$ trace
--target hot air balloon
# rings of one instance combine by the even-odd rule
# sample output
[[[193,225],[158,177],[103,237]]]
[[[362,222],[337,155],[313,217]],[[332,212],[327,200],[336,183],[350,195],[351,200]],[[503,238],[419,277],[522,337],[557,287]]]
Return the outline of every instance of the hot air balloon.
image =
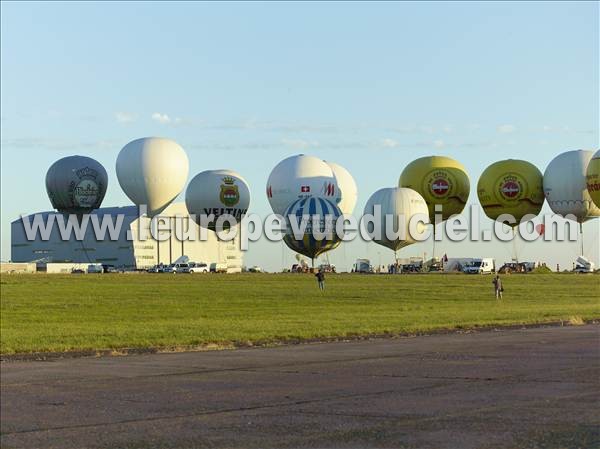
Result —
[[[478,181],[477,190],[479,200],[485,213],[490,219],[495,220],[502,214],[510,214],[517,222],[509,226],[517,226],[523,217],[530,215],[537,216],[540,212],[544,202],[543,179],[542,175],[538,168],[526,161],[509,159],[493,163],[484,170]]]
[[[358,195],[356,182],[348,170],[340,165],[333,162],[326,162],[332,170],[338,189],[339,202],[337,204],[344,215],[351,215],[354,210],[357,200]]]
[[[425,200],[428,206],[430,221],[434,224],[435,212],[435,205],[440,205],[444,208],[441,212],[443,221],[453,215],[461,213],[465,206],[470,192],[470,182],[464,166],[457,161],[444,156],[430,156],[417,159],[406,166],[399,178],[399,187],[411,188],[420,194]]]
[[[588,165],[586,173],[586,179],[587,189],[590,196],[592,200],[597,207],[600,207],[600,150],[594,154]]]
[[[549,205],[553,212],[564,217],[573,219],[580,224],[581,244],[581,254],[583,257],[583,229],[582,224],[589,219],[600,216],[600,209],[592,201],[586,185],[586,171],[589,163],[593,156],[593,151],[576,150],[565,152],[555,157],[546,168],[543,179],[544,192]]]
[[[92,158],[81,156],[69,156],[56,161],[49,169],[46,175],[46,189],[53,207],[63,214],[75,214],[80,216],[100,207],[106,192],[108,181],[107,172],[101,164]]]
[[[414,190],[407,188],[398,187],[394,188],[384,188],[377,191],[370,197],[365,206],[363,213],[373,215],[379,219],[381,238],[373,238],[373,242],[391,249],[396,253],[400,249],[418,241],[415,237],[422,237],[426,230],[426,224],[419,225],[416,229],[417,235],[412,235],[409,231],[410,220],[416,216],[421,215],[425,223],[427,223],[429,215],[427,204],[422,196]],[[393,228],[391,231],[405,232],[403,236],[401,235],[395,238],[388,237],[386,233],[386,215],[393,217]],[[377,217],[375,213],[375,206],[380,206],[380,211]],[[377,230],[374,229],[371,235],[375,235]]]
[[[331,200],[336,204],[339,200],[339,195],[333,172],[330,166],[323,161],[315,157],[301,154],[284,159],[275,166],[268,179],[266,192],[269,202],[275,214],[283,215],[289,206],[297,199],[312,197],[319,197]]]
[[[506,224],[513,228],[513,260],[518,262],[518,254],[516,242],[516,228],[525,216],[537,216],[540,212],[544,203],[543,180],[541,172],[532,164],[526,161],[509,159],[493,163],[484,170],[478,181],[477,192],[479,200],[486,215],[493,220],[497,220],[501,215],[506,214],[513,216],[516,222]]]
[[[127,144],[119,153],[116,164],[117,177],[122,189],[135,205],[147,205],[147,213],[149,217],[153,217],[165,209],[181,192],[187,180],[189,168],[188,158],[184,150],[176,143],[169,139],[154,137],[148,137],[135,140]]]
[[[196,216],[196,221],[200,226],[203,222],[202,216],[214,215],[214,220],[204,223],[209,229],[214,231],[217,219],[222,215],[231,215],[239,224],[246,213],[250,202],[250,192],[247,182],[236,172],[229,170],[222,169],[204,171],[196,175],[190,182],[187,188],[185,200],[188,212]]]
[[[296,252],[311,258],[314,268],[314,259],[321,254],[337,247],[341,241],[341,236],[337,235],[335,227],[337,220],[342,214],[339,208],[332,202],[326,199],[311,197],[295,200],[285,212],[284,216],[286,223],[286,232],[284,236],[284,241],[289,248]],[[313,229],[327,233],[329,238],[317,240],[313,233]],[[292,220],[297,230],[302,229],[303,223],[304,219],[306,224],[302,237],[295,236],[293,231]],[[328,215],[331,219],[330,223],[327,221]]]
[[[461,213],[466,205],[470,191],[470,183],[465,167],[459,162],[444,156],[430,156],[416,159],[405,167],[399,178],[399,187],[411,188],[420,194],[426,202],[428,207],[430,222],[433,226],[434,238],[433,256],[435,256],[435,206],[439,205],[443,208],[439,213],[443,222],[453,215]]]

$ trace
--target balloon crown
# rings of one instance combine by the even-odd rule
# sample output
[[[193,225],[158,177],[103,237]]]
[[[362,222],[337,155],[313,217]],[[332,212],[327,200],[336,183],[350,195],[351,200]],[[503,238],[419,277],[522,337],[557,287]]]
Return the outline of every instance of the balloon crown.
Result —
[[[230,176],[226,176],[222,178],[224,183],[224,184],[229,185],[233,185],[236,179]]]

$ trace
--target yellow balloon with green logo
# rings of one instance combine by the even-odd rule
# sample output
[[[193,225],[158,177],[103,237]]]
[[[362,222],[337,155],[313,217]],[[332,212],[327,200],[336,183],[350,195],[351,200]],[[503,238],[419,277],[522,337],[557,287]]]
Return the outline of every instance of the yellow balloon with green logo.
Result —
[[[513,216],[516,222],[509,225],[514,227],[527,215],[537,216],[540,212],[544,203],[543,176],[539,169],[528,161],[508,159],[496,162],[486,168],[479,179],[477,187],[478,198],[485,213],[490,219],[495,220],[502,214],[508,214]]]
[[[594,155],[590,161],[588,167],[587,166],[586,179],[587,189],[589,193],[592,200],[596,206],[600,208],[600,149]]]
[[[419,193],[425,200],[427,204],[431,223],[435,223],[435,205],[442,205],[442,220],[446,220],[451,216],[462,212],[467,202],[470,191],[470,181],[464,166],[456,160],[443,156],[430,156],[418,159],[408,164],[401,174],[399,180],[399,187],[411,188]]]

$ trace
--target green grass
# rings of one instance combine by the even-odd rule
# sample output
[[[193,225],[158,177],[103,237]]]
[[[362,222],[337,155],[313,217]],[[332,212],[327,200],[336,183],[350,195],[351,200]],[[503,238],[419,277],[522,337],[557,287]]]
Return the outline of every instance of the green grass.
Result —
[[[596,275],[520,275],[504,276],[505,298],[501,303],[494,300],[490,276],[466,275],[327,275],[325,294],[319,292],[314,276],[297,274],[187,275],[150,274],[78,275],[37,275],[3,275],[1,279],[1,352],[5,354],[35,352],[157,347],[176,348],[209,344],[226,345],[254,342],[264,343],[289,340],[422,331],[495,325],[537,323],[578,318],[591,319],[600,317],[600,277]]]

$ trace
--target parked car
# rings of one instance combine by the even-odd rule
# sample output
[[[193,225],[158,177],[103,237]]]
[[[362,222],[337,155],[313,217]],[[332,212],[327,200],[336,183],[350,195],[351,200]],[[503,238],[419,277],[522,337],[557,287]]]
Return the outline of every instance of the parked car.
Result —
[[[171,265],[166,265],[159,269],[159,272],[162,273],[172,273],[172,274],[176,273],[175,264],[169,264]]]
[[[209,272],[209,268],[207,264],[205,263],[197,263],[191,262],[193,263],[189,263],[187,268],[184,268],[180,271],[183,273],[188,273],[192,274],[197,273],[207,273]]]
[[[114,265],[103,264],[102,267],[104,273],[117,273],[120,271],[116,269],[114,266]]]
[[[463,272],[467,274],[490,274],[495,272],[495,264],[494,259],[490,258],[485,258],[483,259],[476,259],[469,263],[464,266]]]
[[[318,269],[326,273],[336,273],[336,269],[334,265],[330,264],[321,264]]]
[[[187,273],[189,269],[189,263],[175,263],[174,266],[174,272],[177,273]]]
[[[298,273],[305,273],[309,272],[309,268],[308,265],[304,264],[293,264],[291,268],[291,272]]]
[[[87,273],[90,274],[100,274],[104,272],[102,265],[94,264],[89,264],[87,268]]]
[[[212,263],[210,266],[210,272],[215,273],[226,273],[227,271],[227,264],[225,263]]]

